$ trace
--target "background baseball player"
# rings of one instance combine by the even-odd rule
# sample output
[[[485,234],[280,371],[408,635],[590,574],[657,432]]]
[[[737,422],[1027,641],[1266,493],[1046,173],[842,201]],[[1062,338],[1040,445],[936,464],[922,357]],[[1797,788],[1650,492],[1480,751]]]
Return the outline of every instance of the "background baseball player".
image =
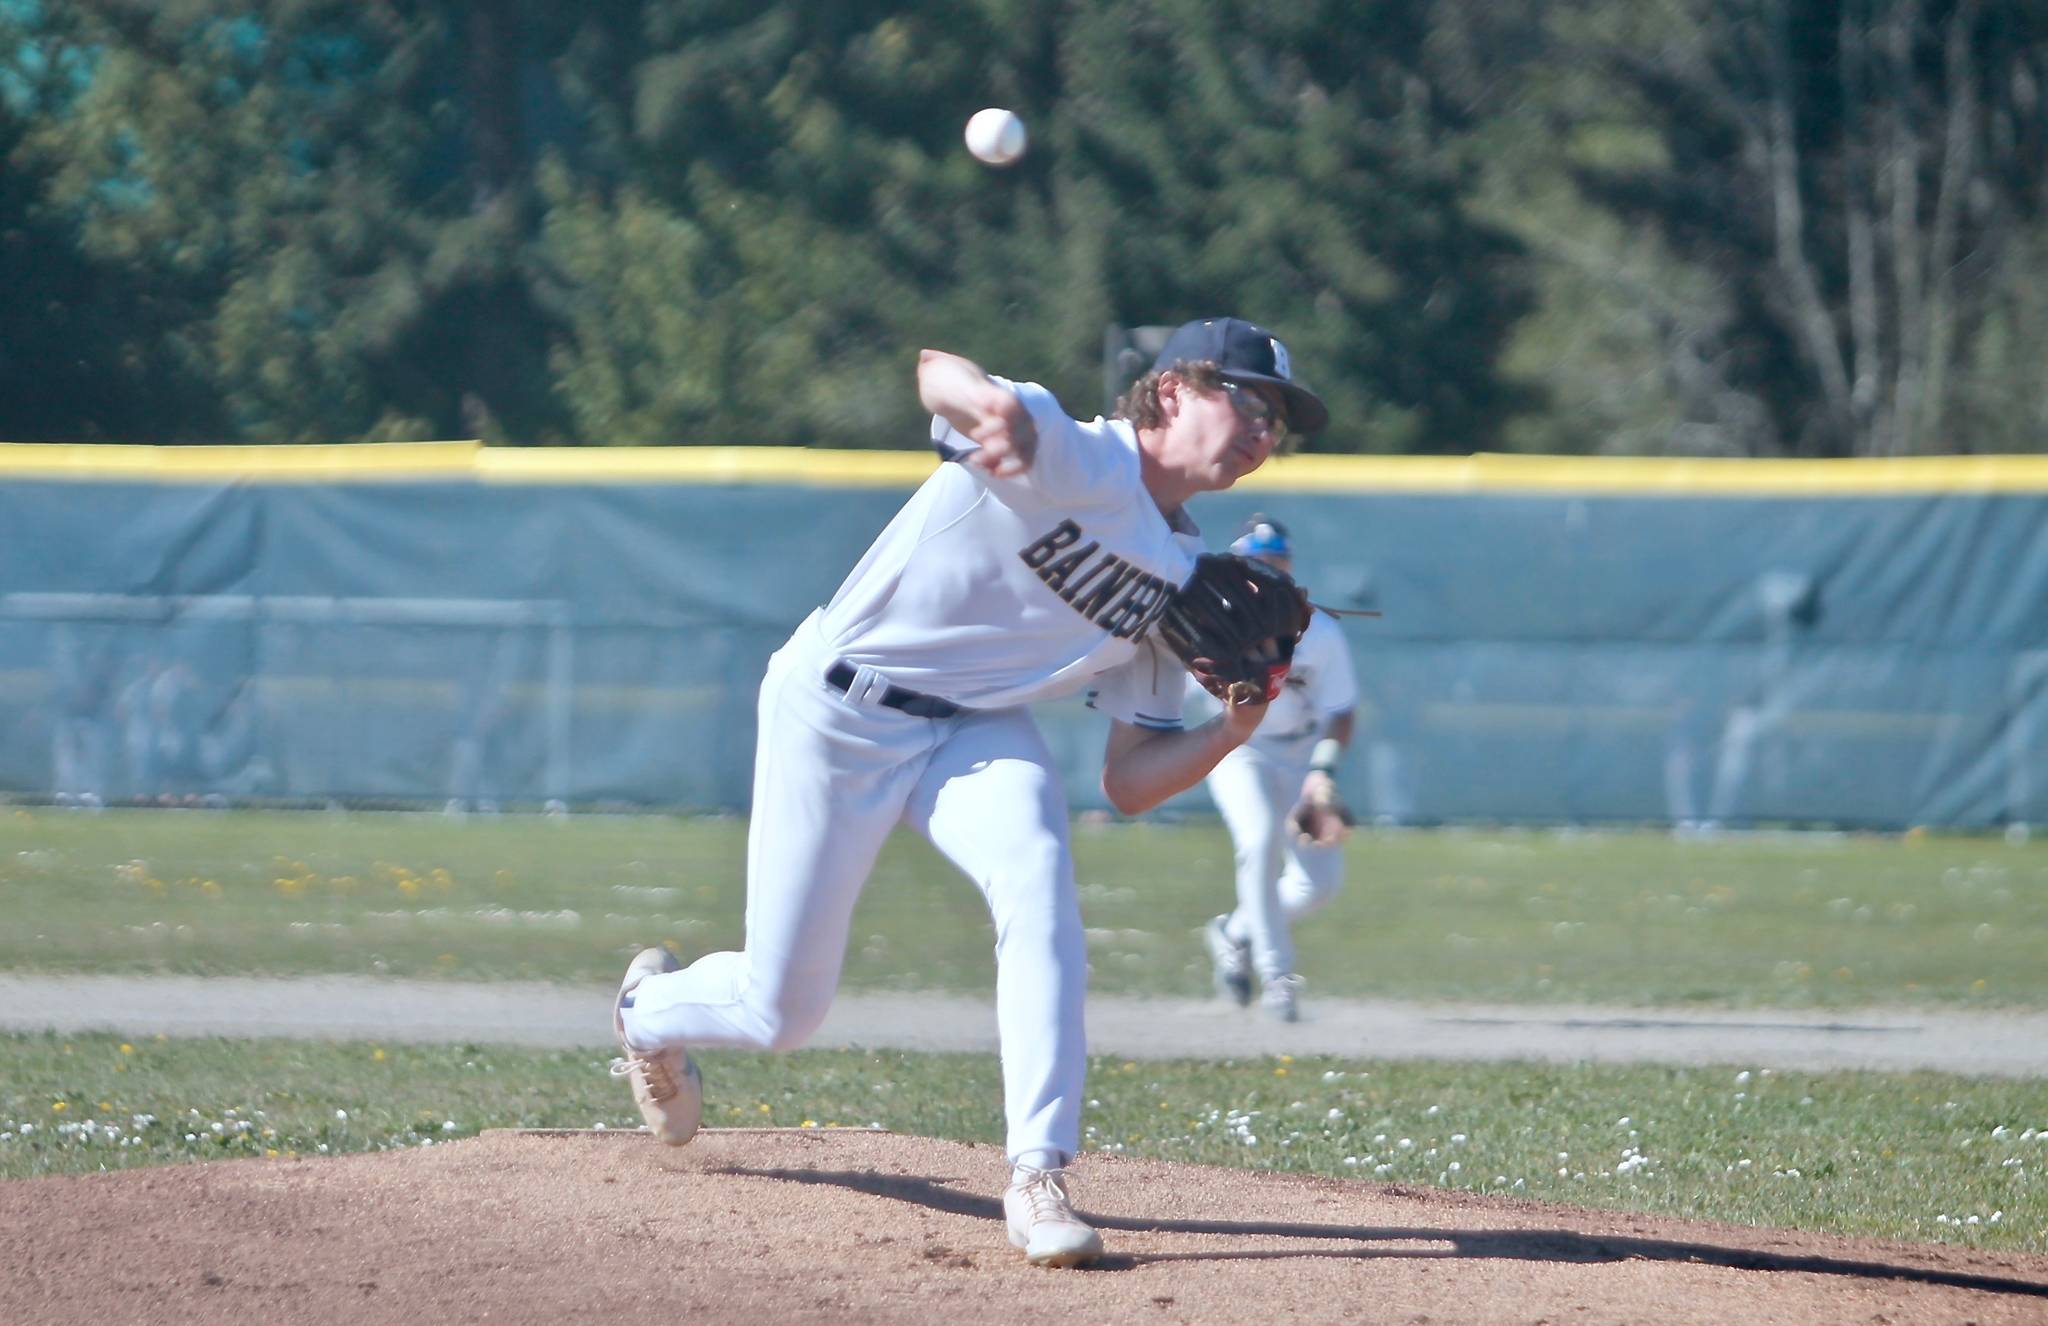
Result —
[[[1097,1257],[1101,1238],[1072,1211],[1063,1169],[1080,1149],[1086,954],[1068,841],[1068,811],[1050,754],[1025,706],[1085,689],[1111,720],[1101,784],[1117,809],[1136,814],[1191,786],[1251,734],[1266,709],[1262,701],[1233,704],[1200,727],[1182,727],[1184,665],[1150,630],[1196,565],[1200,537],[1182,509],[1188,497],[1226,488],[1262,464],[1289,432],[1318,430],[1328,417],[1320,399],[1290,380],[1287,352],[1267,331],[1233,318],[1183,325],[1109,420],[1074,421],[1043,387],[993,377],[959,356],[924,350],[916,377],[943,463],[885,528],[839,589],[771,659],[761,690],[743,951],[706,954],[684,970],[664,948],[645,949],[629,966],[614,1010],[626,1077],[651,1131],[671,1145],[689,1141],[701,1120],[701,1078],[685,1047],[796,1048],[818,1028],[836,991],[854,905],[887,833],[902,822],[922,833],[981,889],[994,919],[1008,1154],[1015,1169],[1003,1199],[1010,1239],[1036,1264],[1068,1265]]]
[[[1291,924],[1323,906],[1342,887],[1343,843],[1351,819],[1337,793],[1335,774],[1351,737],[1358,692],[1350,651],[1337,621],[1318,611],[1301,639],[1280,695],[1269,704],[1266,718],[1249,741],[1223,758],[1207,776],[1207,787],[1231,835],[1235,860],[1236,909],[1213,919],[1203,931],[1219,992],[1242,1006],[1250,1004],[1256,979],[1265,1013],[1284,1022],[1297,1020],[1301,981],[1296,971]],[[1292,548],[1284,526],[1258,514],[1231,545],[1231,552],[1261,559],[1292,573]]]

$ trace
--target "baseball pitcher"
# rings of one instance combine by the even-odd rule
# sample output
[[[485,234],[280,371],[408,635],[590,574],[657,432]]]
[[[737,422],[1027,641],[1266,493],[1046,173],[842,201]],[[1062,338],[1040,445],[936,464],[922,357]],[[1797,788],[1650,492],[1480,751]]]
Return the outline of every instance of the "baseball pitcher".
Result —
[[[1117,809],[1136,814],[1195,784],[1257,728],[1307,620],[1307,600],[1270,569],[1206,555],[1182,507],[1194,494],[1230,488],[1293,434],[1320,430],[1328,416],[1320,399],[1292,379],[1286,348],[1263,328],[1220,317],[1184,324],[1109,419],[1074,420],[1043,386],[993,376],[960,355],[922,351],[916,381],[942,463],[886,527],[836,592],[770,660],[760,694],[743,950],[703,954],[685,968],[664,948],[646,949],[630,963],[613,1010],[624,1076],[651,1131],[669,1145],[689,1142],[701,1121],[702,1081],[690,1049],[800,1047],[822,1022],[836,989],[855,904],[887,833],[904,823],[929,839],[984,894],[997,934],[997,1012],[1012,1179],[1003,1196],[1010,1241],[1037,1265],[1074,1265],[1099,1256],[1102,1240],[1073,1210],[1064,1171],[1081,1146],[1086,954],[1068,839],[1068,806],[1029,705],[1084,690],[1110,721],[1101,784]],[[1210,721],[1183,725],[1184,675],[1191,668],[1228,701]]]

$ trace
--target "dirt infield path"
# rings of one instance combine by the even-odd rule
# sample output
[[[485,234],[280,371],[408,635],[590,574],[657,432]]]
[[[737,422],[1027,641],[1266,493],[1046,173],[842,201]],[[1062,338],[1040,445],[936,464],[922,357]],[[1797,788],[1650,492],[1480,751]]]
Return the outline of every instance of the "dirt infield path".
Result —
[[[1400,1059],[1711,1063],[1780,1068],[1936,1069],[1976,1075],[2048,1078],[2048,1014],[1904,1010],[1801,1012],[1762,1010],[1656,1010],[1559,1006],[1445,1005],[1326,999],[1308,1002],[1306,1021],[1285,1027],[1215,1002],[1096,997],[1089,1002],[1089,1044],[1096,1053],[1138,1057],[1247,1057],[1281,1052]],[[467,1041],[570,1047],[608,1043],[610,990],[531,983],[471,984],[342,977],[291,979],[0,975],[0,1030],[116,1030],[126,1034],[294,1036],[421,1042]],[[996,1046],[992,1003],[966,996],[843,993],[813,1045],[980,1051]]]
[[[1398,1323],[1849,1322],[2040,1323],[2048,1313],[2048,1256],[1914,1246],[1661,1219],[1367,1183],[1092,1156],[1079,1172],[1077,1200],[1106,1233],[1106,1260],[1090,1271],[1036,1271],[1008,1248],[996,1197],[1005,1164],[994,1148],[881,1134],[711,1130],[680,1151],[628,1133],[541,1135],[501,1132],[430,1149],[309,1160],[243,1161],[0,1183],[0,1320],[327,1325],[485,1321],[515,1326],[567,1323],[816,1323],[1373,1321]]]

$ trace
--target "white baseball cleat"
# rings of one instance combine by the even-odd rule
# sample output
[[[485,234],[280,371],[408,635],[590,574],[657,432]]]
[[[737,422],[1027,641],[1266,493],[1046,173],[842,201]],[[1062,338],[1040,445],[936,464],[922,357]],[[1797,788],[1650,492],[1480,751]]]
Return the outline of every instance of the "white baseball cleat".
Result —
[[[1066,1184],[1066,1172],[1062,1169],[1042,1169],[1020,1164],[1014,1168],[1011,1184],[1004,1192],[1003,1205],[1011,1244],[1024,1251],[1028,1261],[1037,1266],[1066,1267],[1089,1263],[1101,1255],[1103,1247],[1100,1235],[1074,1212]]]
[[[1252,997],[1252,981],[1249,945],[1231,939],[1226,931],[1227,915],[1215,916],[1204,928],[1203,937],[1212,961],[1213,978],[1219,995],[1233,1001],[1238,1007],[1248,1007]]]
[[[1288,974],[1271,978],[1264,983],[1261,1001],[1264,1012],[1274,1020],[1291,1023],[1299,1020],[1298,1000],[1303,981],[1299,975]]]
[[[681,962],[665,947],[644,948],[630,963],[614,1007],[614,1028],[624,1056],[612,1064],[611,1075],[628,1079],[634,1099],[651,1134],[671,1147],[687,1144],[696,1134],[701,1123],[703,1090],[700,1072],[685,1050],[680,1047],[651,1052],[636,1050],[625,1041],[623,1010],[632,1006],[634,991],[645,976],[681,969]]]

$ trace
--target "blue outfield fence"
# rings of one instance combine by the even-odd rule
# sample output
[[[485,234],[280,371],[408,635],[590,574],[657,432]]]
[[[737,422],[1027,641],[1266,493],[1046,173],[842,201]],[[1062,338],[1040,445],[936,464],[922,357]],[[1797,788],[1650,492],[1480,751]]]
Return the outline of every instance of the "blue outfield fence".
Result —
[[[420,446],[238,449],[0,447],[0,794],[123,801],[247,800],[743,808],[750,792],[756,687],[768,655],[836,583],[934,462],[930,455],[745,449],[486,451],[465,443]],[[1254,509],[1281,517],[1296,538],[1298,575],[1321,602],[1384,614],[1344,620],[1364,696],[1344,782],[1355,808],[1384,821],[1779,823],[1973,828],[2048,820],[2048,468],[2037,457],[1812,463],[1296,457],[1193,509],[1218,548]],[[1073,701],[1040,709],[1075,807],[1098,807],[1103,721]],[[1199,789],[1173,804],[1206,808]]]

